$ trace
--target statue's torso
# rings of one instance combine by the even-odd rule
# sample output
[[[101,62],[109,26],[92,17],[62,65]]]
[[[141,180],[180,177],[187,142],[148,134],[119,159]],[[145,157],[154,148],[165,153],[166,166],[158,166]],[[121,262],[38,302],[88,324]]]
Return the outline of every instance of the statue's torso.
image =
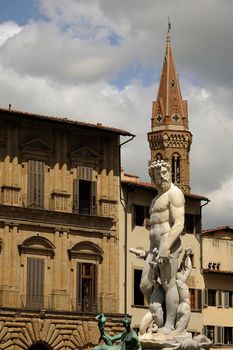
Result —
[[[151,225],[150,234],[150,240],[153,247],[159,247],[160,242],[162,237],[167,233],[170,231],[171,227],[170,228],[169,217],[169,192],[170,190],[167,191],[157,196],[152,202],[150,210],[150,227]]]

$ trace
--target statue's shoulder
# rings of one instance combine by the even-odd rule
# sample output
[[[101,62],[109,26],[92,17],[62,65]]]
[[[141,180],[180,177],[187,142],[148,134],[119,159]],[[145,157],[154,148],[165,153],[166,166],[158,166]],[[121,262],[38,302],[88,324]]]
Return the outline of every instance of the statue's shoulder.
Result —
[[[170,201],[173,205],[178,206],[184,205],[185,201],[185,198],[183,192],[176,186],[172,183],[169,192],[169,197]]]

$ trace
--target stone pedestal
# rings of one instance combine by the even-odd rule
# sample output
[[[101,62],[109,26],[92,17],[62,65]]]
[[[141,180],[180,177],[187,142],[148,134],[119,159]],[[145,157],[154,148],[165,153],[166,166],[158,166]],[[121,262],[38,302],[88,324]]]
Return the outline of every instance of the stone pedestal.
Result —
[[[207,349],[211,347],[211,341],[204,335],[200,335],[193,337],[191,333],[187,332],[179,333],[181,334],[176,334],[175,332],[171,332],[171,333],[167,335],[160,333],[151,334],[149,333],[143,335],[139,337],[140,342],[142,349],[149,350],[155,349],[158,350],[180,350]]]

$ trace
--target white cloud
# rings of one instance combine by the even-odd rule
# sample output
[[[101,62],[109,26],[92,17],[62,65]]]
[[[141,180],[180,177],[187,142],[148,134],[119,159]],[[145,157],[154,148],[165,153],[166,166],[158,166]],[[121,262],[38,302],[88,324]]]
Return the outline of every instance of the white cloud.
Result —
[[[1,24],[0,25],[0,47],[9,39],[13,37],[17,34],[23,29],[15,23],[11,21],[7,21],[9,22],[4,22]]]
[[[225,181],[221,183],[220,187],[212,192],[208,193],[209,198],[211,198],[211,202],[206,206],[203,212],[204,223],[204,227],[207,226],[211,223],[211,227],[230,225],[232,226],[233,201],[232,197],[233,191],[233,175]]]

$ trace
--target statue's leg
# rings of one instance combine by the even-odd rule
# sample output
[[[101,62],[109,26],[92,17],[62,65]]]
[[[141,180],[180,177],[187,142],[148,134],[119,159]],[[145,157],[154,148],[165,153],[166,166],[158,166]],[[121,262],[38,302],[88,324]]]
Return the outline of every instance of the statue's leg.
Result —
[[[162,287],[161,287],[159,283],[155,283],[153,291],[151,297],[151,301],[149,306],[149,310],[150,310],[153,316],[153,320],[160,329],[163,325],[164,319],[164,314],[163,310],[162,305],[164,302],[164,291]]]
[[[165,292],[166,315],[166,321],[164,326],[161,332],[168,333],[174,329],[176,319],[177,309],[179,301],[179,296],[176,281],[176,275],[177,273],[179,260],[177,256],[173,258],[170,258],[170,260],[160,265],[160,272],[162,285]]]
[[[141,321],[140,327],[139,330],[140,335],[143,335],[145,333],[152,322],[153,320],[152,313],[148,310],[144,316],[143,317]]]
[[[179,304],[177,312],[178,316],[178,318],[175,327],[176,330],[174,331],[177,333],[183,332],[187,327],[190,319],[191,311],[190,305],[188,300],[187,302],[183,301],[183,302]]]
[[[144,295],[148,304],[150,304],[150,300],[152,292],[153,287],[152,274],[151,268],[149,263],[151,262],[153,258],[153,254],[152,253],[148,253],[147,258],[146,257],[144,268],[142,274],[140,285],[140,289],[141,291]]]

